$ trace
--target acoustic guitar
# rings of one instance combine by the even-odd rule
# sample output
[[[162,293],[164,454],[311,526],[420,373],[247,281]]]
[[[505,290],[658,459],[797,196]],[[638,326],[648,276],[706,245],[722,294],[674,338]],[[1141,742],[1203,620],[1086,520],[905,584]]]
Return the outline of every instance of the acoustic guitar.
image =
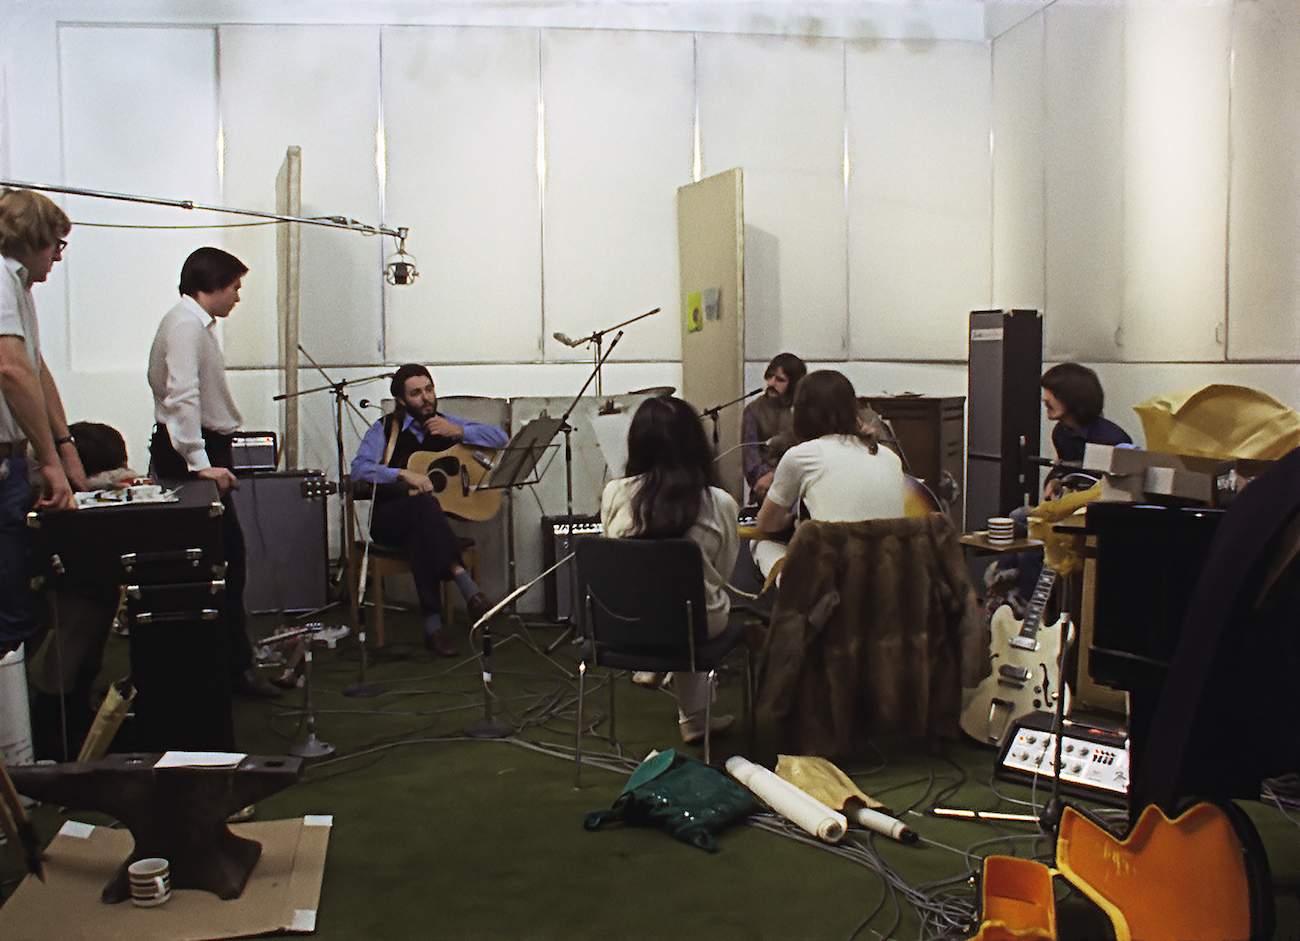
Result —
[[[1062,646],[1069,639],[1062,637],[1064,617],[1049,627],[1041,627],[1042,615],[1058,574],[1050,567],[1044,566],[1022,622],[1017,620],[1010,605],[999,606],[991,621],[991,647],[992,673],[979,683],[960,718],[960,725],[967,734],[978,741],[1001,746],[1015,720],[1031,712],[1053,710],[1058,695],[1066,695],[1064,707],[1068,712],[1069,691],[1059,689],[1059,663]]]
[[[494,449],[468,447],[461,443],[441,451],[415,451],[407,461],[406,469],[429,478],[440,504],[445,512],[467,520],[482,521],[492,518],[500,510],[503,492],[500,488],[476,489],[478,484],[486,478],[497,453]]]

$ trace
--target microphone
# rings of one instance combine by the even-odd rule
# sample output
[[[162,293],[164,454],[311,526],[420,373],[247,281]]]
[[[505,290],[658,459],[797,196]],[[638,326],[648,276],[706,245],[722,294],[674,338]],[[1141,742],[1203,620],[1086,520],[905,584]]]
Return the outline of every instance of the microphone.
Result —
[[[575,340],[569,337],[565,334],[561,332],[554,332],[553,338],[565,345],[571,348],[575,348],[581,345],[585,342],[585,338],[582,340]]]
[[[358,401],[358,406],[363,409],[371,407],[380,408],[381,406],[377,403],[373,403],[368,399],[364,398]]]

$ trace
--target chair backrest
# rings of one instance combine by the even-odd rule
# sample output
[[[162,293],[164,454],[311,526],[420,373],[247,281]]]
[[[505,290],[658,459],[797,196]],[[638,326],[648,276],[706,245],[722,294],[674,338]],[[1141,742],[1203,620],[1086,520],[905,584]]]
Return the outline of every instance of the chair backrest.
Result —
[[[686,652],[693,664],[693,650],[708,640],[708,620],[704,589],[702,556],[699,546],[690,539],[650,539],[590,537],[577,542],[576,565],[580,604],[580,627],[594,647],[597,663],[604,648],[662,656],[678,651]]]

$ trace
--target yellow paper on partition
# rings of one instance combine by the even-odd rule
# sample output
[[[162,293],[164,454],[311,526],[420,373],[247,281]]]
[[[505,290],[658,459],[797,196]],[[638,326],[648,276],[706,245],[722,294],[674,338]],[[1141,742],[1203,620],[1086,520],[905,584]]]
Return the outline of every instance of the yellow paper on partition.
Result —
[[[1209,384],[1200,387],[1153,397],[1133,407],[1142,422],[1147,450],[1217,459],[1276,460],[1300,444],[1300,414],[1263,392],[1247,387],[1225,384]]]

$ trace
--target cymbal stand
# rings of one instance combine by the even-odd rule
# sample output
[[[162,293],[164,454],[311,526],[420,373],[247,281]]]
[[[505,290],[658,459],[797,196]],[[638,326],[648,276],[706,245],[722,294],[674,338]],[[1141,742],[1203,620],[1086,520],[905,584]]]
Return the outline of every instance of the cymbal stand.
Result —
[[[602,358],[597,361],[593,371],[561,417],[561,427],[565,441],[566,509],[566,525],[564,545],[564,556],[571,557],[573,553],[573,532],[575,520],[573,503],[572,458],[571,435],[573,429],[569,421],[570,416],[593,380],[598,381],[603,363],[612,353],[624,334],[621,329],[615,336]],[[545,649],[547,654],[552,653],[573,634],[577,599],[577,578],[570,578],[570,604],[567,626],[560,636]],[[654,313],[657,309],[632,319],[636,320]]]

